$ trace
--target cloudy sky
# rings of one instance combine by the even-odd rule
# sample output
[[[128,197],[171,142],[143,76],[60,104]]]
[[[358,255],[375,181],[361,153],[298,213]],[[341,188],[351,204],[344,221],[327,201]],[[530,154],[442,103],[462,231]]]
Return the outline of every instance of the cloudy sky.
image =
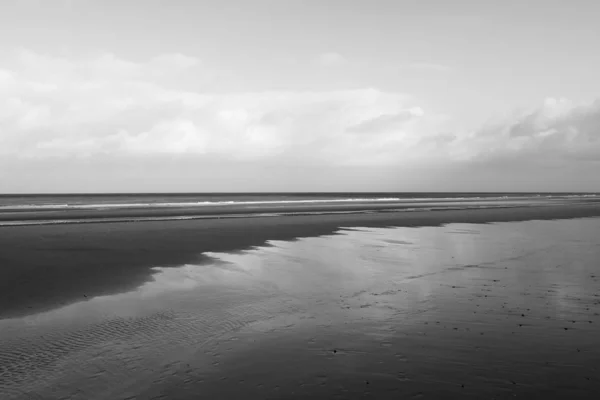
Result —
[[[326,191],[600,191],[600,2],[593,0],[418,0],[297,0],[1,0],[0,5],[0,192]]]

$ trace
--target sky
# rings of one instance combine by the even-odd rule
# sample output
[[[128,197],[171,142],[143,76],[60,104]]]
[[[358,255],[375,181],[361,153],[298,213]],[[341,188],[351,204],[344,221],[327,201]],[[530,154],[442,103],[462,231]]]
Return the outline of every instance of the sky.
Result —
[[[600,191],[600,23],[600,2],[593,0],[395,0],[162,0],[1,0],[0,5],[0,193],[105,192],[372,191]]]

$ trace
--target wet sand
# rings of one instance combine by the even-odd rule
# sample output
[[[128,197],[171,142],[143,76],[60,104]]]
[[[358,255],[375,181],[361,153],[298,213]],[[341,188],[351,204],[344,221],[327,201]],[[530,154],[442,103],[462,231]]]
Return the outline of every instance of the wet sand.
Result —
[[[314,215],[308,216],[170,221],[7,227],[0,227],[0,319],[39,312],[96,296],[132,290],[152,278],[152,268],[174,266],[203,261],[205,251],[234,251],[262,245],[268,240],[284,240],[330,234],[341,227],[356,226],[435,226],[455,222],[479,223],[539,219],[577,218],[600,215],[600,203],[578,204],[563,206],[509,208],[360,214]]]
[[[381,214],[158,223],[77,225],[7,228],[0,231],[3,282],[13,301],[2,290],[4,318],[0,322],[0,390],[10,399],[72,399],[323,398],[594,398],[600,387],[599,358],[600,314],[600,219],[587,217],[600,214],[597,205],[499,210],[475,210]],[[20,293],[4,282],[10,273],[24,280]]]

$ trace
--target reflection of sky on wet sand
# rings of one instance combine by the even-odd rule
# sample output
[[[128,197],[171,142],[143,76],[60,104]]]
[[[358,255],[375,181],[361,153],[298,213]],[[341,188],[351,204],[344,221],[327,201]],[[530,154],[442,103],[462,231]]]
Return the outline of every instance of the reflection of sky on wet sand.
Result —
[[[143,365],[154,356],[155,368],[163,368],[151,349],[159,347],[170,354],[169,359],[190,356],[198,344],[252,324],[293,330],[306,325],[335,327],[353,321],[370,321],[380,327],[366,334],[375,340],[413,329],[417,321],[439,322],[441,313],[448,318],[466,323],[494,325],[496,330],[508,332],[516,324],[506,316],[532,310],[536,318],[570,318],[590,307],[598,293],[600,249],[600,219],[574,220],[487,224],[452,224],[442,227],[400,228],[347,228],[332,235],[289,241],[271,241],[267,245],[236,253],[205,253],[212,261],[199,265],[186,265],[176,268],[157,268],[153,279],[132,292],[94,298],[41,314],[1,321],[0,366],[5,363],[0,379],[21,377],[23,385],[33,388],[32,380],[38,380],[37,389],[41,390],[40,378],[46,370],[32,362],[25,377],[18,371],[11,374],[11,361],[42,348],[47,354],[46,365],[70,364],[75,358],[83,366],[103,365],[105,373],[97,385],[111,383],[119,368],[107,366],[116,353],[108,351],[106,357],[92,357],[92,353],[120,343],[120,353],[140,370],[131,379],[151,374]],[[78,378],[61,375],[47,381],[47,385],[64,384],[75,388]],[[85,393],[91,399],[94,388]]]

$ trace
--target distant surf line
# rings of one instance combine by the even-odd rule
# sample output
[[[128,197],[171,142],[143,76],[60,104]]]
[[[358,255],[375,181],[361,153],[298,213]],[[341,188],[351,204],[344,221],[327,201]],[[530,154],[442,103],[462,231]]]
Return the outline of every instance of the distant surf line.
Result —
[[[133,203],[129,202],[109,203],[71,204],[66,203],[56,204],[49,203],[43,204],[22,204],[0,205],[0,212],[39,211],[85,210],[113,209],[148,208],[172,208],[195,207],[223,207],[261,205],[302,205],[352,203],[382,203],[387,202],[404,204],[418,202],[450,202],[455,201],[468,202],[485,201],[483,202],[536,199],[585,198],[596,197],[596,195],[567,195],[563,196],[557,195],[531,195],[529,196],[465,197],[446,197],[442,198],[432,197],[408,198],[392,197],[370,198],[341,198],[313,199],[287,200],[259,200],[249,201],[245,200],[205,201],[161,202],[155,202]]]
[[[453,207],[441,207],[390,209],[376,210],[365,210],[321,211],[265,213],[223,214],[199,215],[173,216],[141,217],[92,218],[68,219],[28,220],[6,221],[0,221],[0,228],[5,227],[52,225],[108,223],[128,223],[191,220],[199,220],[259,218],[286,217],[291,216],[333,215],[340,214],[374,214],[425,211],[451,211],[475,209],[491,209],[508,208],[535,207],[544,206],[539,204],[517,205],[505,205]]]

